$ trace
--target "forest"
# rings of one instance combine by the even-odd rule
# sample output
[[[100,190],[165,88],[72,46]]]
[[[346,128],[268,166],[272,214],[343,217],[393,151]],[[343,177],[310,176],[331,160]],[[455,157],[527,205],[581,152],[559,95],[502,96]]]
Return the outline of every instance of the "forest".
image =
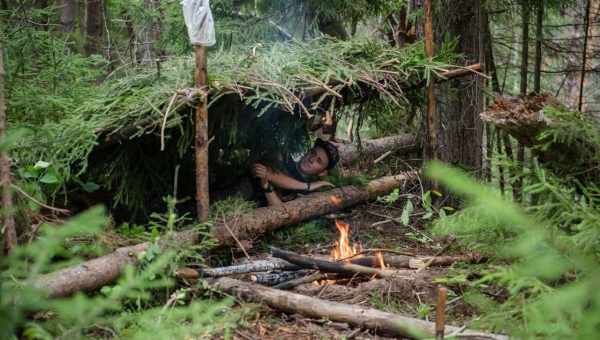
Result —
[[[0,209],[2,252],[0,259],[0,339],[504,339],[596,339],[600,330],[600,225],[600,0],[0,0]]]

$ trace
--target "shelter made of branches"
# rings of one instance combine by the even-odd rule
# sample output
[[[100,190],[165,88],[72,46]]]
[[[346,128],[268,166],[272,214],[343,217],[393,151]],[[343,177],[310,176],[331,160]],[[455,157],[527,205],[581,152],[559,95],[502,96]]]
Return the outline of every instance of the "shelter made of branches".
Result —
[[[350,103],[375,101],[391,107],[400,108],[411,105],[411,95],[436,75],[449,69],[454,56],[450,45],[443,46],[432,62],[427,59],[421,42],[398,50],[382,42],[359,40],[344,41],[319,39],[306,42],[259,44],[233,50],[212,50],[208,58],[209,88],[204,92],[193,88],[193,61],[191,57],[170,59],[153,67],[122,68],[115,70],[75,112],[66,112],[64,119],[37,127],[32,133],[36,136],[25,138],[14,153],[17,162],[23,165],[34,164],[40,160],[52,162],[65,184],[97,182],[102,191],[112,192],[112,205],[151,212],[152,205],[162,204],[162,197],[173,192],[176,164],[181,169],[180,178],[187,178],[193,168],[190,150],[193,138],[193,105],[199,96],[209,95],[209,136],[216,137],[211,146],[211,168],[219,168],[219,163],[239,169],[241,164],[248,159],[248,147],[238,138],[241,119],[248,114],[259,117],[269,110],[276,110],[280,120],[296,124],[329,111],[338,115],[344,112],[340,107]],[[360,115],[378,115],[366,110]],[[95,167],[87,167],[92,161]]]

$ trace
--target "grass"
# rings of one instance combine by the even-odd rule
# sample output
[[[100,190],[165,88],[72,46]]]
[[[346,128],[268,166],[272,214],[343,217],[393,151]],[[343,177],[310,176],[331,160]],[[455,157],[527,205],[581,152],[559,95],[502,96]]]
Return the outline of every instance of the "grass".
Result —
[[[330,243],[335,237],[330,228],[328,228],[326,220],[318,219],[281,229],[273,233],[262,241],[257,247],[262,251],[268,251],[269,247],[273,246],[289,250],[304,250],[304,249]]]

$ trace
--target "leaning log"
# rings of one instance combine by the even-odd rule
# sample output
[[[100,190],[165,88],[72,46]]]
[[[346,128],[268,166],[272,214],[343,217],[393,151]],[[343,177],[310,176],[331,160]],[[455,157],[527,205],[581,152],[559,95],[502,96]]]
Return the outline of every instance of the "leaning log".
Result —
[[[322,300],[298,294],[244,282],[229,278],[220,278],[212,282],[212,286],[247,301],[264,303],[273,308],[292,313],[298,313],[309,317],[347,323],[357,327],[366,328],[382,333],[400,337],[421,338],[432,338],[435,334],[435,325],[430,322],[381,311],[376,309],[353,305]],[[447,334],[456,333],[457,338],[480,339],[509,339],[506,336],[459,329],[458,327],[446,326]]]
[[[400,175],[381,178],[370,182],[366,187],[360,188],[353,186],[348,186],[321,193],[314,193],[274,207],[263,207],[248,213],[218,223],[211,233],[220,245],[225,246],[236,244],[229,229],[240,239],[249,239],[277,229],[286,225],[295,224],[305,220],[334,212],[369,200],[388,193],[412,180],[417,179],[418,173],[414,172],[409,172]],[[80,264],[33,278],[31,284],[47,292],[50,297],[65,297],[79,291],[91,291],[115,281],[127,265],[138,265],[138,256],[148,249],[151,243],[143,243],[133,246],[120,248],[109,254]],[[177,249],[184,248],[197,243],[201,236],[195,229],[175,233],[160,243],[162,249]]]
[[[399,175],[384,177],[370,182],[365,187],[347,186],[320,193],[315,193],[275,206],[260,208],[249,214],[245,214],[222,223],[218,223],[211,233],[220,245],[236,245],[233,234],[240,240],[252,240],[268,232],[273,231],[286,225],[296,224],[309,219],[328,214],[374,199],[379,196],[387,194],[395,189],[405,185],[418,177],[418,172],[408,172]]]
[[[361,141],[360,145],[355,143],[349,144],[341,144],[338,148],[341,164],[348,165],[357,159],[362,155],[367,155],[374,159],[389,151],[394,152],[411,152],[419,149],[419,144],[415,136],[411,134],[403,134],[399,135]]]

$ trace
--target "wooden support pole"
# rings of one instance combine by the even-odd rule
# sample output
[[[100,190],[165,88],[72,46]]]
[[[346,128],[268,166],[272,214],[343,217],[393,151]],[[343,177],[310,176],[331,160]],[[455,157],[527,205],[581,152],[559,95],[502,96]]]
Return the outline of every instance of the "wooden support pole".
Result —
[[[204,94],[198,103],[196,108],[195,127],[195,152],[196,170],[195,174],[196,180],[196,208],[198,220],[202,223],[208,219],[209,205],[208,157],[208,118],[207,99],[208,95],[207,86],[207,72],[206,49],[204,46],[195,46],[195,58],[196,64],[195,75],[196,87],[200,89],[204,90]]]
[[[436,323],[435,321],[436,329],[436,340],[444,340],[445,325],[445,321],[447,289],[441,286],[438,291],[438,297],[436,309]]]
[[[437,140],[435,120],[436,104],[436,100],[434,90],[434,82],[432,77],[429,82],[427,89],[427,117],[426,115],[428,141],[427,142],[426,157],[431,160],[437,159]],[[434,51],[433,17],[432,14],[432,0],[425,0],[424,4],[425,22],[424,32],[425,34],[425,45],[426,53],[430,61],[433,61]]]

